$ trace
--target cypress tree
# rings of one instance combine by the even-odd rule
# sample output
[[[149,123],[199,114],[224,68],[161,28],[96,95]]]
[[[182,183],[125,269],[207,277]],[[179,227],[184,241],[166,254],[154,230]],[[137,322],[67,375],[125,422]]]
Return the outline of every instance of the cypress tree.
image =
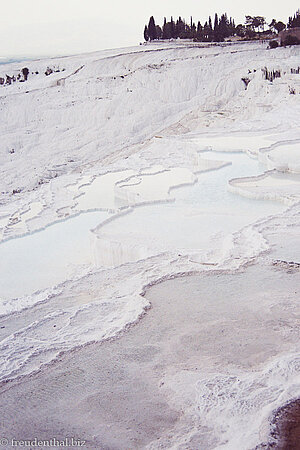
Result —
[[[160,26],[158,25],[156,25],[156,39],[158,39],[158,40],[162,38],[162,30]]]
[[[167,32],[167,24],[166,17],[164,17],[164,22],[162,32],[162,39],[168,39]]]
[[[176,38],[175,25],[172,15],[171,17],[171,38]]]
[[[207,21],[206,21],[203,28],[203,40],[205,41],[209,41],[210,37],[210,29],[208,24]]]
[[[172,15],[169,22],[165,16],[162,28],[156,24],[153,16],[150,17],[148,25],[145,26],[144,31],[144,36],[145,40],[166,39],[177,38],[186,39],[188,38],[200,41],[212,41],[221,42],[227,37],[234,35],[236,32],[240,36],[244,36],[244,29],[247,29],[241,25],[236,27],[233,17],[228,18],[226,12],[219,17],[217,13],[215,13],[213,23],[210,15],[203,28],[199,20],[196,28],[196,26],[192,16],[190,16],[190,22],[187,23],[179,16],[175,24]],[[259,27],[263,28],[264,22],[264,18],[259,16],[257,17],[246,16],[246,26],[252,29]],[[300,20],[300,13],[298,10],[294,16],[295,17],[290,17],[288,25],[290,27],[297,26]]]
[[[300,27],[300,10],[297,10],[292,19],[292,17],[289,18],[288,27],[289,28],[291,28]]]
[[[150,41],[157,39],[157,33],[156,28],[155,21],[153,16],[151,16],[149,20],[148,29],[148,33]]]
[[[180,15],[177,21],[176,28],[176,37],[183,38],[185,37],[185,24]]]
[[[144,37],[145,41],[148,41],[149,39],[149,37],[147,25],[145,25],[144,32]]]
[[[193,22],[191,26],[191,38],[194,39],[197,37],[197,31],[195,23]]]
[[[214,30],[216,30],[217,29],[219,24],[218,17],[217,13],[215,13],[214,24]]]

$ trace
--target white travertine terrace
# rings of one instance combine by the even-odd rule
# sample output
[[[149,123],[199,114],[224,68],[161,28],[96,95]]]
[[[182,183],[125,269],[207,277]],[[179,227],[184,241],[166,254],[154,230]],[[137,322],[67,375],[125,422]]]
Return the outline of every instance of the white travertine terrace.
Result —
[[[300,200],[300,175],[283,174],[275,170],[264,173],[256,177],[243,178],[230,180],[229,185],[230,191],[251,198],[275,200],[278,200],[289,206],[298,203]]]
[[[163,358],[170,364],[159,379],[146,379],[149,386],[165,383],[163,398],[181,412],[182,421],[174,425],[173,438],[163,429],[158,441],[144,443],[150,448],[168,448],[168,439],[189,447],[202,431],[202,448],[248,449],[243,436],[254,448],[265,438],[264,427],[272,410],[297,394],[296,296],[299,238],[299,158],[300,76],[290,72],[299,65],[299,51],[295,47],[267,50],[266,45],[258,42],[203,46],[175,42],[45,60],[25,61],[32,73],[27,82],[1,87],[0,212],[0,313],[2,322],[0,347],[3,357],[0,363],[0,381],[12,380],[8,394],[17,398],[25,375],[32,394],[20,398],[34,398],[36,378],[51,392],[58,378],[51,381],[56,365],[44,367],[76,348],[82,357],[78,380],[90,370],[92,382],[85,388],[89,400],[102,390],[87,357],[90,342],[98,343],[125,333],[130,324],[146,321],[148,308],[153,301],[153,318],[161,304],[161,320],[166,331],[170,321],[179,325],[167,332],[165,349],[186,359],[173,362]],[[95,437],[97,410],[82,394],[77,403],[95,426],[86,435]],[[282,76],[270,83],[261,76],[263,68],[281,70]],[[172,298],[164,305],[165,289],[169,289],[182,316],[170,307]],[[0,72],[17,73],[24,64],[16,63],[0,68]],[[4,401],[3,416],[13,431],[12,412]],[[187,286],[186,306],[179,294],[179,275]],[[169,288],[156,286],[157,302],[148,288],[169,279]],[[45,68],[52,63],[61,71],[45,77]],[[123,345],[121,340],[112,357],[117,361]],[[193,334],[194,325],[203,340],[199,343]],[[196,273],[199,281],[189,281],[187,274]],[[68,415],[62,408],[59,419],[62,424]],[[196,308],[201,317],[195,325],[193,313]],[[242,79],[246,75],[251,80],[246,90]],[[131,338],[139,350],[140,336]],[[153,337],[160,345],[159,329]],[[214,310],[220,297],[223,306]],[[243,280],[243,290],[240,294],[239,280]],[[44,407],[45,423],[50,423]],[[72,395],[81,395],[75,387]],[[151,331],[156,324],[150,319]],[[27,376],[35,372],[37,378]]]

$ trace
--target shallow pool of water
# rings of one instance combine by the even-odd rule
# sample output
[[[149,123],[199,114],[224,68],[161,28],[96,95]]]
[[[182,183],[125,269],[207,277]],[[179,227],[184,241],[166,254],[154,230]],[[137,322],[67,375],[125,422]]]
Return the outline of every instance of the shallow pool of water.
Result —
[[[171,196],[176,198],[173,204],[160,204],[136,208],[133,212],[120,218],[99,230],[99,237],[103,236],[107,240],[117,241],[123,243],[125,253],[131,245],[137,248],[138,244],[149,249],[144,253],[148,255],[167,250],[181,252],[185,250],[205,251],[217,248],[224,237],[255,221],[260,218],[279,213],[285,208],[282,204],[270,201],[248,199],[228,191],[227,184],[230,179],[242,176],[253,176],[262,173],[265,168],[257,160],[249,158],[246,154],[236,153],[202,152],[203,158],[218,159],[234,163],[218,170],[199,174],[197,183],[191,186],[176,189],[171,192]],[[155,175],[152,182],[155,183]]]
[[[109,223],[99,230],[100,236],[104,234],[106,239],[121,243],[120,252],[127,252],[131,245],[144,247],[150,249],[150,254],[156,254],[161,251],[172,250],[178,251],[191,250],[206,250],[216,248],[225,236],[262,217],[281,212],[285,206],[274,202],[247,199],[231,193],[227,189],[228,180],[235,177],[257,175],[263,171],[264,167],[244,154],[238,153],[224,154],[213,152],[203,152],[202,157],[230,161],[234,163],[218,170],[200,174],[198,183],[171,191],[171,196],[175,198],[175,202],[139,207],[132,212]],[[44,230],[0,244],[0,299],[28,295],[37,290],[43,289],[59,283],[73,276],[86,265],[94,265],[95,239],[91,240],[91,230],[108,217],[110,213],[97,211],[85,213],[48,227]],[[147,176],[147,187],[152,177],[153,186],[156,186],[156,174]],[[95,192],[95,185],[90,200],[92,205]],[[100,179],[96,184],[101,187]],[[109,251],[109,245],[105,248]]]
[[[105,212],[89,212],[52,225],[43,230],[23,237],[10,240],[0,244],[0,299],[27,295],[37,290],[46,288],[59,283],[73,275],[84,265],[93,263],[93,254],[90,242],[90,235],[89,230],[107,218],[109,214]]]
[[[104,209],[116,209],[120,206],[115,195],[115,184],[119,181],[135,174],[133,170],[124,170],[105,174],[96,178],[89,184],[83,184],[80,188],[77,187],[77,191],[80,196],[77,199],[76,204],[77,202],[76,209],[79,210]]]

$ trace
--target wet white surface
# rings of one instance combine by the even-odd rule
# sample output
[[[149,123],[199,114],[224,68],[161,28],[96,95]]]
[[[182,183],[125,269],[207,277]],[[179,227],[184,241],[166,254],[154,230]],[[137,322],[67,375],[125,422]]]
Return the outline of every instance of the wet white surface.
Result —
[[[44,230],[23,237],[10,240],[0,244],[0,297],[4,299],[21,296],[28,295],[36,291],[50,287],[75,276],[82,269],[93,264],[93,252],[90,242],[90,230],[110,215],[105,212],[89,212],[48,227]]]
[[[187,169],[176,169],[134,177],[116,186],[117,181],[131,175],[129,171],[101,176],[89,185],[80,188],[86,193],[79,198],[79,207],[83,209],[114,208],[123,194],[124,205],[148,201],[168,199],[170,186],[188,183],[192,186],[173,189],[170,196],[175,198],[175,202],[149,205],[137,207],[131,212],[115,219],[101,227],[101,223],[111,215],[106,212],[92,212],[84,213],[48,227],[44,230],[0,244],[0,269],[1,273],[0,290],[2,299],[31,294],[38,290],[45,289],[75,276],[86,266],[116,265],[167,251],[180,252],[199,252],[204,262],[207,252],[220,251],[226,237],[232,233],[262,217],[278,213],[283,210],[283,205],[265,200],[251,200],[228,192],[227,181],[237,175],[256,175],[263,170],[263,166],[243,153],[233,153],[203,152],[200,157],[232,162],[232,164],[217,170],[199,174],[197,183],[193,184],[197,178]],[[119,242],[118,251],[121,256],[109,257],[110,252],[117,253],[109,243]],[[91,231],[94,227],[97,239],[93,238]],[[101,244],[104,235],[105,245]]]
[[[118,250],[120,254],[119,262],[126,262],[126,251],[128,254],[128,261],[156,254],[160,252],[169,251],[182,252],[189,251],[202,253],[202,260],[205,260],[205,253],[220,250],[226,237],[246,225],[266,216],[276,214],[284,210],[284,206],[272,201],[247,199],[228,191],[227,181],[238,175],[245,175],[252,176],[262,173],[264,166],[258,163],[257,159],[251,159],[243,153],[228,153],[207,152],[201,153],[201,157],[227,161],[233,163],[219,170],[198,174],[198,182],[191,186],[173,190],[171,195],[175,198],[175,203],[154,205],[137,208],[132,212],[123,216],[96,230],[97,238],[95,245],[98,256],[98,265],[107,262],[101,256],[105,250],[109,252],[109,242],[120,243]],[[118,256],[108,263],[118,264]],[[155,186],[157,175],[153,175],[152,182]],[[151,176],[146,180],[151,183]]]

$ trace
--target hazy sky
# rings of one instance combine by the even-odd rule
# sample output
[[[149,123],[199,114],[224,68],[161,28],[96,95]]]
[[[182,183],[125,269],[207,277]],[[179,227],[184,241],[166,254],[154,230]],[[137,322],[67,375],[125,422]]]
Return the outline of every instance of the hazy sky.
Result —
[[[243,23],[245,14],[265,16],[269,21],[273,18],[286,22],[289,15],[293,15],[299,6],[299,0],[287,0],[283,1],[275,0],[253,0],[249,3],[238,0],[213,0],[209,1],[193,0],[97,0],[0,0],[1,4],[0,15],[0,56],[21,56],[70,54],[107,48],[119,47],[138,44],[143,38],[143,29],[150,16],[154,15],[157,23],[161,24],[164,16],[176,18],[180,15],[188,20],[191,14],[195,21],[199,20],[203,23],[209,15],[220,14],[226,11],[228,15],[234,17],[237,23]]]

